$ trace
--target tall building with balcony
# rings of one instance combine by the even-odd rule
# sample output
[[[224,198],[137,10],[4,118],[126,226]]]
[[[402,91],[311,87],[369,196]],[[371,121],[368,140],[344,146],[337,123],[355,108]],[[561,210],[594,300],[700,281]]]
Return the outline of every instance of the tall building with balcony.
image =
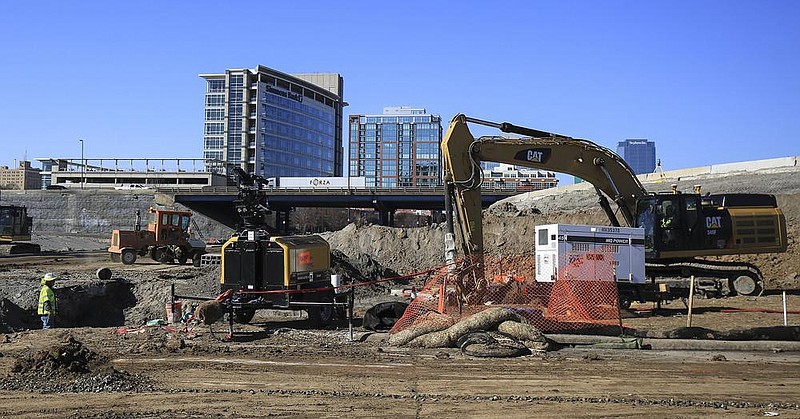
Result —
[[[394,188],[413,186],[437,186],[442,184],[442,169],[441,144],[443,131],[440,116],[428,114],[424,108],[400,107],[385,107],[382,115],[349,115],[349,176],[365,176],[367,186],[372,187]]]
[[[220,167],[211,168],[218,172],[227,171],[225,166],[238,166],[249,173],[265,177],[298,176],[343,176],[342,124],[343,118],[343,78],[337,73],[288,74],[260,65],[253,69],[228,69],[222,74],[200,74],[206,82],[203,152],[204,159],[220,161]]]
[[[617,149],[617,154],[621,156],[631,167],[635,174],[653,173],[656,167],[656,151],[655,142],[644,139],[628,139],[618,142]]]

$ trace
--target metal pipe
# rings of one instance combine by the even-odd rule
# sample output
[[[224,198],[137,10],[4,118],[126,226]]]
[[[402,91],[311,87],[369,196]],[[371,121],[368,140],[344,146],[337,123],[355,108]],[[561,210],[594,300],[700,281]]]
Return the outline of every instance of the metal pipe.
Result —
[[[544,137],[555,137],[569,139],[570,137],[554,133],[515,125],[507,122],[499,123],[483,120],[476,118],[464,116],[465,121],[495,128],[507,133],[512,133],[539,138]]]
[[[445,234],[444,242],[445,254],[445,261],[448,265],[448,271],[452,273],[456,271],[454,266],[456,250],[455,249],[454,219],[452,197],[455,187],[453,183],[447,182],[445,185],[445,213],[447,230]]]
[[[452,199],[452,194],[454,186],[453,184],[449,182],[445,184],[445,194],[444,199],[446,222],[447,232],[453,234],[454,234],[453,206]]]
[[[687,327],[691,327],[692,321],[692,313],[694,293],[695,280],[694,274],[690,278],[690,286],[688,304]]]
[[[599,188],[595,185],[595,190],[598,197],[598,203],[606,214],[612,226],[619,227],[620,225],[608,201]]]
[[[784,326],[788,326],[787,309],[786,293],[784,290],[782,293],[783,302],[782,300],[783,306],[783,312]]]
[[[81,189],[84,189],[85,177],[85,170],[84,149],[84,141],[81,139],[79,139],[80,143],[81,151]]]

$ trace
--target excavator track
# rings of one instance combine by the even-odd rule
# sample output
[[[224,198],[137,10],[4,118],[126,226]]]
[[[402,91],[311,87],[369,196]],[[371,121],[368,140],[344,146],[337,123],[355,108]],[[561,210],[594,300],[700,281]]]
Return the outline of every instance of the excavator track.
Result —
[[[726,295],[759,295],[763,289],[763,276],[757,266],[747,263],[704,260],[679,260],[660,263],[648,262],[644,265],[648,276],[679,278],[686,280],[691,276],[715,279],[718,283],[716,288]]]
[[[0,244],[0,255],[11,255],[32,254],[36,254],[41,253],[41,248],[39,244],[31,243],[22,243],[19,242],[15,243],[4,243]]]

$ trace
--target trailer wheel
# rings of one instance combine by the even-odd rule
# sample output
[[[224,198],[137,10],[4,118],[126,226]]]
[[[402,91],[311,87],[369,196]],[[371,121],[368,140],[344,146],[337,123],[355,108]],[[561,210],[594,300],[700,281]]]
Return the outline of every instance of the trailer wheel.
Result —
[[[758,295],[762,290],[761,284],[757,279],[750,275],[741,275],[731,279],[730,284],[731,288],[739,295]]]
[[[334,316],[333,298],[329,295],[325,295],[318,300],[318,302],[328,304],[315,306],[307,308],[308,317],[313,327],[325,327],[332,323]]]
[[[121,259],[122,263],[126,265],[130,265],[134,263],[135,262],[137,257],[136,252],[135,250],[130,249],[126,249],[122,251],[121,255]]]
[[[632,302],[632,298],[629,296],[624,295],[620,295],[619,298],[619,304],[620,308],[626,310],[630,309]]]
[[[253,318],[255,313],[255,309],[246,309],[236,309],[233,311],[234,317],[235,322],[241,324],[248,324]]]

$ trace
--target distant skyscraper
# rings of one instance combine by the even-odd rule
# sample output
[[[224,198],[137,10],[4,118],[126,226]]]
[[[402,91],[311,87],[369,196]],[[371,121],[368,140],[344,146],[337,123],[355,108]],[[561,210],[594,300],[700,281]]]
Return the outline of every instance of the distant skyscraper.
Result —
[[[617,152],[632,168],[635,174],[640,174],[651,173],[655,170],[656,164],[656,151],[655,142],[644,139],[628,139],[618,142],[617,148]]]
[[[386,107],[382,115],[349,115],[349,154],[350,176],[364,176],[368,186],[391,188],[409,186],[436,186],[442,184],[442,161],[440,147],[443,133],[440,116],[426,113],[425,108],[397,107]]]
[[[240,167],[249,173],[267,177],[296,176],[342,176],[343,168],[342,130],[343,78],[338,74],[286,74],[264,66],[259,66],[254,69],[227,69],[224,74],[200,74],[206,81],[203,158],[224,161],[223,165]]]

